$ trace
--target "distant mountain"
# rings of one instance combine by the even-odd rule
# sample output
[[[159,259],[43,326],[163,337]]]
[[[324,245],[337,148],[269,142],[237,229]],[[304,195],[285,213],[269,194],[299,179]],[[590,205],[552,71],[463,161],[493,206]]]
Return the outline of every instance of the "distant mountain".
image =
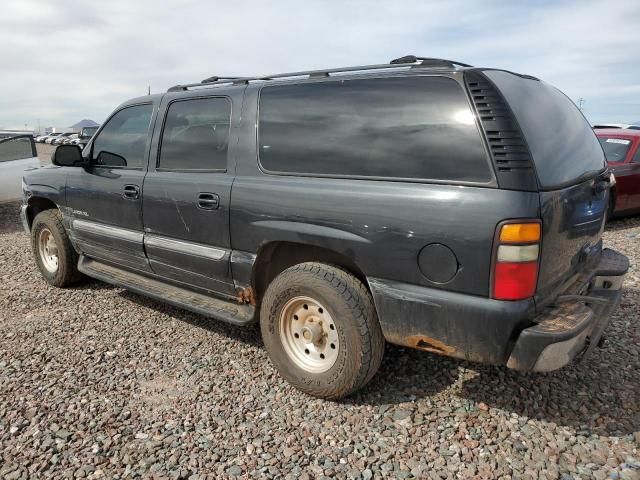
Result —
[[[84,119],[79,122],[69,127],[70,128],[78,129],[81,128],[87,127],[98,126],[99,124],[92,120],[88,119]]]

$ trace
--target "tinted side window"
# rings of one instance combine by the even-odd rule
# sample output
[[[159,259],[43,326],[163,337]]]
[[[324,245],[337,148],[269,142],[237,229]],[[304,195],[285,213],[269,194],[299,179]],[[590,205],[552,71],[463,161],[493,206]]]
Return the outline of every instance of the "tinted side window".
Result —
[[[606,166],[603,151],[593,130],[581,112],[568,97],[558,90],[545,82],[523,78],[508,72],[498,71],[485,71],[485,75],[494,82],[508,102],[525,137],[534,161],[539,181],[544,188],[550,189],[581,179],[584,175],[602,170]]]
[[[231,108],[229,100],[222,98],[201,98],[174,102],[169,106],[163,131],[160,155],[158,167],[162,169],[179,170],[226,170]]]
[[[261,91],[259,117],[259,156],[262,167],[268,171],[313,174],[367,176],[488,182],[492,179],[491,168],[470,107],[461,87],[454,80],[443,77],[415,77],[349,80],[266,87]]]
[[[144,164],[144,156],[153,105],[139,105],[125,108],[116,113],[108,122],[95,140],[93,146],[93,162],[100,166],[111,166],[133,168],[141,168]]]
[[[640,146],[639,146],[636,151],[631,161],[633,162],[631,163],[640,163]]]
[[[18,137],[5,139],[0,139],[0,162],[24,159],[35,157],[37,156],[31,136],[22,136]]]

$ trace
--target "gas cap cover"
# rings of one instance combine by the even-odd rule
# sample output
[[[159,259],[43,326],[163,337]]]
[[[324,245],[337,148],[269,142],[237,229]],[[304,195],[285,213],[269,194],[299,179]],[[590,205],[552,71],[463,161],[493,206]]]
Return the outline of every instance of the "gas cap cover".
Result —
[[[441,284],[450,282],[455,276],[459,269],[458,259],[452,250],[447,246],[440,243],[431,243],[422,248],[418,255],[418,262],[421,273],[432,282]]]

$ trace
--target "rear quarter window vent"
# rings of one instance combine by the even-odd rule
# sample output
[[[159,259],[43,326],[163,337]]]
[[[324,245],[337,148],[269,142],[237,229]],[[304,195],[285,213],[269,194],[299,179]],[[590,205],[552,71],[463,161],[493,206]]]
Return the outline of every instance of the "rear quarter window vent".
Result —
[[[500,188],[516,190],[537,191],[537,183],[532,160],[526,143],[518,125],[510,109],[502,96],[495,86],[483,75],[479,72],[468,70],[465,74],[465,82],[477,116],[480,120],[485,138],[490,150]]]

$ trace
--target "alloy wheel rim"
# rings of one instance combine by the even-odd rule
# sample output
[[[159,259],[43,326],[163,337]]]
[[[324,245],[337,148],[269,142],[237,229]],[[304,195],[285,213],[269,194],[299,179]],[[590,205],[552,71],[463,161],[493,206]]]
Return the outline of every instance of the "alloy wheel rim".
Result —
[[[328,371],[336,362],[340,347],[338,334],[336,325],[329,311],[318,301],[308,296],[299,296],[291,299],[285,304],[281,312],[279,322],[280,336],[286,353],[296,366],[310,373],[322,373]]]
[[[58,259],[58,248],[54,237],[48,228],[44,228],[39,232],[38,239],[38,249],[42,265],[48,272],[55,273],[58,269],[59,260]]]

